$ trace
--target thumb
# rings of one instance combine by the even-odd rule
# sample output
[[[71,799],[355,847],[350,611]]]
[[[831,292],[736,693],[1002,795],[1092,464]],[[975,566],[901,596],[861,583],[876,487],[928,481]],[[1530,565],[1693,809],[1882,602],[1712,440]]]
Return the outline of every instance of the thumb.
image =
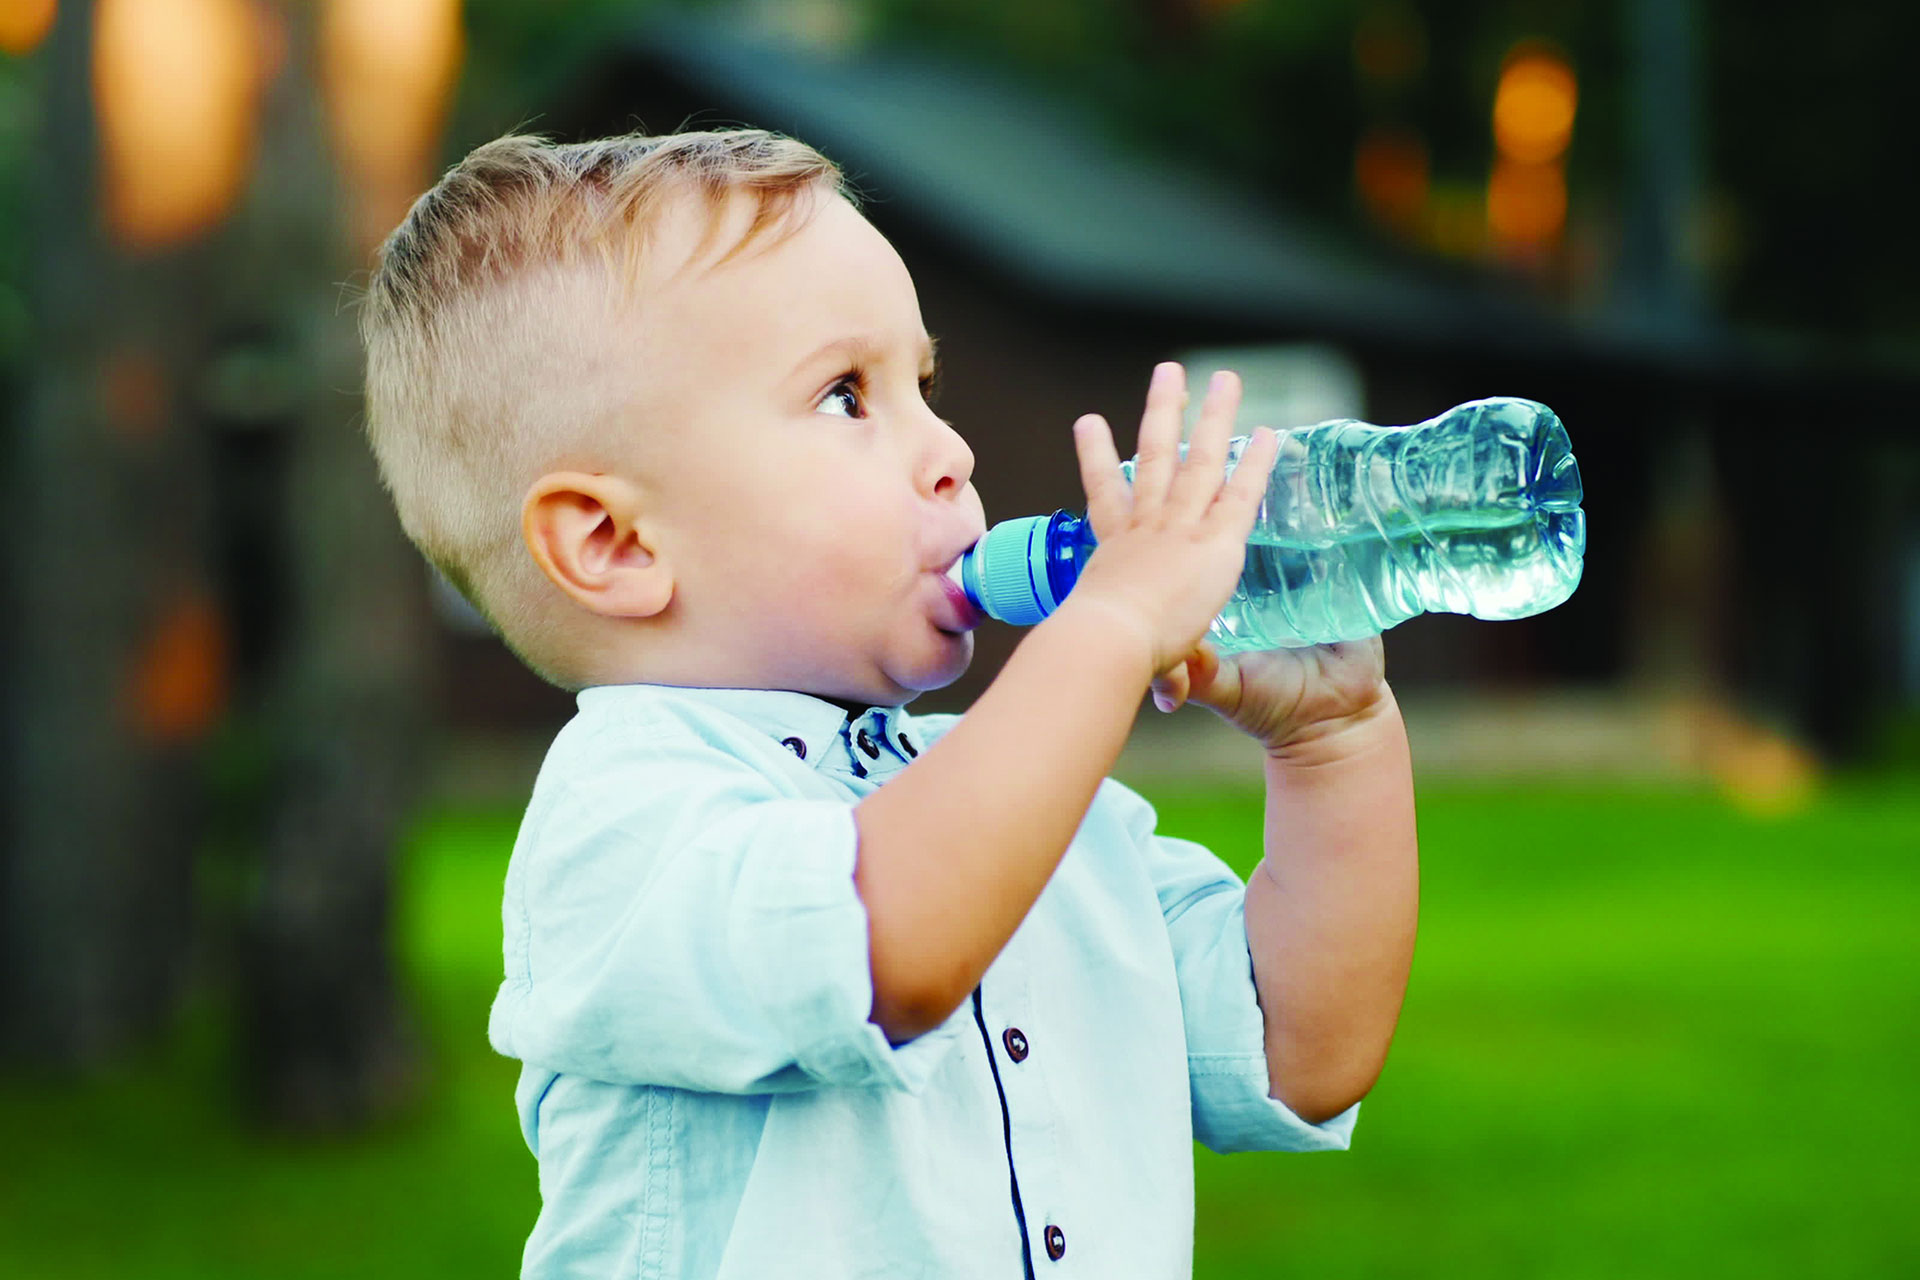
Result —
[[[1187,662],[1175,666],[1154,679],[1150,687],[1156,707],[1165,714],[1178,709],[1187,699],[1190,686]]]
[[[1237,704],[1240,693],[1238,668],[1225,661],[1211,643],[1202,640],[1187,660],[1185,670],[1189,679],[1189,696],[1195,703],[1217,709],[1230,710]]]

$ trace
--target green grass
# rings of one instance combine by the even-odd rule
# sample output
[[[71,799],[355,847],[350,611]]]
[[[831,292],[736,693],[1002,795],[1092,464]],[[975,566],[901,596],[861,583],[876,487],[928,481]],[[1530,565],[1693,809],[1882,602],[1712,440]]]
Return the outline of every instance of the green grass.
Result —
[[[1839,787],[1790,818],[1748,818],[1705,793],[1510,787],[1423,789],[1419,805],[1424,875],[1422,939],[1396,1047],[1347,1154],[1198,1156],[1197,1277],[1693,1277],[1707,1270],[1746,1277],[1911,1275],[1920,1254],[1908,1169],[1920,1126],[1920,789],[1897,781]],[[510,1276],[537,1205],[533,1163],[520,1143],[510,1097],[516,1067],[486,1049],[483,1022],[498,970],[498,890],[514,815],[463,813],[425,819],[403,875],[404,946],[432,1071],[423,1102],[402,1121],[347,1141],[262,1140],[239,1125],[228,1108],[217,1019],[202,1013],[165,1049],[79,1086],[0,1080],[0,1124],[12,1157],[0,1164],[0,1277]],[[1245,873],[1257,855],[1257,793],[1158,794],[1163,830],[1205,841]]]
[[[1920,1254],[1909,1169],[1920,1127],[1920,797],[1885,787],[1842,792],[1789,819],[1747,819],[1705,795],[1504,790],[1426,792],[1420,800],[1424,921],[1407,1002],[1387,1071],[1367,1103],[1350,1153],[1315,1157],[1201,1155],[1198,1172],[1197,1274],[1349,1276],[1478,1275],[1544,1277],[1910,1275]],[[1257,799],[1162,802],[1162,824],[1211,842],[1244,872]]]

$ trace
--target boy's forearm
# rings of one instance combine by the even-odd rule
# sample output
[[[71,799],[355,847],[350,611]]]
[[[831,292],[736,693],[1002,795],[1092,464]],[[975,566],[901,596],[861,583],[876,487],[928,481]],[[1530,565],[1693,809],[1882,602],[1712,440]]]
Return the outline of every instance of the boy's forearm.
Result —
[[[858,851],[854,880],[869,915],[874,1000],[871,1018],[896,1043],[938,1025],[967,997],[1040,895],[1126,740],[1152,672],[1148,655],[1114,636],[1097,609],[1075,609],[1071,600],[1024,639],[991,685],[958,724],[907,768],[856,806]]]
[[[1264,1017],[1271,1093],[1304,1118],[1316,1124],[1344,1110],[1368,1091],[1382,1068],[1404,997],[1416,933],[1418,892],[1417,846],[1410,755],[1403,720],[1390,692],[1376,710],[1327,737],[1266,761],[1265,856],[1246,887],[1246,931]]]

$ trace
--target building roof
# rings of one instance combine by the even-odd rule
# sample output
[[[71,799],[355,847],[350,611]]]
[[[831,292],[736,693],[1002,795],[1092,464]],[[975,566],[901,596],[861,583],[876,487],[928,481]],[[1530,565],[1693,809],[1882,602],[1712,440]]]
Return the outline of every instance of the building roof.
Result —
[[[1109,307],[1437,348],[1571,356],[1699,368],[1724,354],[1721,342],[1705,332],[1667,332],[1624,316],[1573,318],[1532,297],[1342,241],[1288,210],[1188,162],[1127,145],[1087,109],[982,61],[899,47],[822,48],[710,14],[664,9],[629,28],[620,46],[626,55],[666,72],[741,119],[700,124],[749,123],[800,138],[834,158],[869,199],[939,233],[1022,287],[1060,302]]]

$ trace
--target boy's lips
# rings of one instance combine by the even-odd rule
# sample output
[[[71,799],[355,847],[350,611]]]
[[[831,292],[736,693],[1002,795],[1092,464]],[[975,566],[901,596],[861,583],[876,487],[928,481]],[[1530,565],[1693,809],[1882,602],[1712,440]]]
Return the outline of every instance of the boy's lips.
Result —
[[[936,609],[936,625],[943,630],[956,633],[968,632],[979,626],[985,619],[985,615],[973,605],[962,588],[943,572],[937,575],[943,593],[944,605]]]

